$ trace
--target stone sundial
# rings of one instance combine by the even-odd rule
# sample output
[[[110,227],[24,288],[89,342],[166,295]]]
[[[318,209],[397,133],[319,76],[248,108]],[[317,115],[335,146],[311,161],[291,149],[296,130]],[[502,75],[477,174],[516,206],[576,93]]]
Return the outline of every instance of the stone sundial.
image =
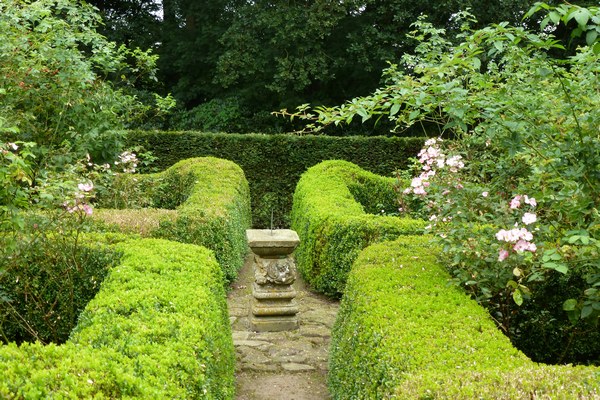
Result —
[[[292,286],[296,278],[296,267],[291,254],[300,242],[298,235],[295,231],[286,229],[251,229],[246,231],[249,246],[254,254],[254,281],[252,290],[253,296],[250,315],[251,328],[257,332],[293,330],[298,328],[298,306],[295,299],[297,293]]]

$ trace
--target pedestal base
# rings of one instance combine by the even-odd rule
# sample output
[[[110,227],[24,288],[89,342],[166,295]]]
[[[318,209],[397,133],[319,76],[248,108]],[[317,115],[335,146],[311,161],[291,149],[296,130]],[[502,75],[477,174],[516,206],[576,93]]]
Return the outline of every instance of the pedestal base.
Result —
[[[300,311],[295,299],[296,295],[296,291],[291,286],[275,285],[260,285],[253,283],[253,297],[250,316],[251,329],[260,332],[265,332],[269,331],[273,332],[298,329],[298,320],[296,314]]]
[[[252,315],[250,321],[251,329],[257,332],[276,332],[293,330],[298,329],[299,325],[298,320],[296,316],[273,316],[259,317]]]

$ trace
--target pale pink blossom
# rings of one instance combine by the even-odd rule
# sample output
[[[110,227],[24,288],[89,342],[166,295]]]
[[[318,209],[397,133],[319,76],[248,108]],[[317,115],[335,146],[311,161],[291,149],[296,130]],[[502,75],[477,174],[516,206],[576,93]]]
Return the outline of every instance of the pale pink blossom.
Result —
[[[481,195],[484,197],[488,197],[489,193],[487,191],[483,191]]]
[[[425,143],[425,146],[432,146],[436,144],[438,140],[441,141],[443,140],[441,139],[433,138],[429,138]]]
[[[455,155],[446,160],[446,165],[450,167],[451,172],[457,172],[458,169],[460,169],[464,168],[464,164],[461,160],[463,158],[459,155]]]
[[[82,208],[86,215],[91,216],[93,212],[93,207],[88,204],[84,204],[82,207]]]
[[[426,152],[427,156],[431,158],[437,158],[440,156],[440,152],[438,148],[434,147],[429,147]]]
[[[500,249],[499,252],[498,261],[504,261],[509,256],[509,252],[508,251],[504,249]]]
[[[525,213],[522,218],[522,222],[526,225],[529,225],[535,222],[536,222],[537,219],[536,214],[532,213]]]
[[[513,238],[509,237],[509,231],[505,230],[506,229],[502,229],[496,233],[495,236],[498,241],[505,241],[509,242],[513,240],[511,239]]]
[[[513,209],[520,208],[522,196],[521,195],[517,195],[511,200],[510,204],[510,208]]]
[[[524,197],[524,201],[525,203],[531,205],[529,206],[536,207],[537,205],[537,203],[535,198],[531,198],[526,195]]]
[[[497,240],[502,241],[508,242],[515,243],[520,240],[529,241],[533,239],[533,234],[525,228],[514,228],[509,231],[502,229],[495,234]]]
[[[525,240],[519,240],[515,245],[513,248],[514,250],[519,252],[526,251],[534,252],[537,250],[537,246],[533,243],[531,243]]]
[[[413,191],[414,194],[419,195],[426,195],[427,193],[424,189],[423,187],[416,187]]]
[[[78,189],[81,191],[86,192],[90,192],[93,188],[93,183],[82,183],[78,184]]]
[[[418,187],[422,186],[422,178],[418,177],[416,177],[412,179],[411,184],[412,187]]]
[[[531,241],[533,238],[533,234],[525,228],[521,228],[519,233],[522,240]]]

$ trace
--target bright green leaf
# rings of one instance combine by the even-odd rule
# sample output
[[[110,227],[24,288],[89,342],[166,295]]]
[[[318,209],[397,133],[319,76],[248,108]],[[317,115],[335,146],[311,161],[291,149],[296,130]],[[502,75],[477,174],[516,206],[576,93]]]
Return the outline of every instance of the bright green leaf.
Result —
[[[563,304],[563,310],[566,311],[572,311],[576,309],[577,305],[577,300],[575,299],[567,299]]]
[[[589,20],[590,16],[590,11],[586,9],[582,8],[579,8],[570,15],[568,19],[574,18],[577,22],[580,27],[585,27],[587,24]]]
[[[521,291],[518,289],[513,292],[513,299],[518,306],[521,306],[523,303],[523,299]]]

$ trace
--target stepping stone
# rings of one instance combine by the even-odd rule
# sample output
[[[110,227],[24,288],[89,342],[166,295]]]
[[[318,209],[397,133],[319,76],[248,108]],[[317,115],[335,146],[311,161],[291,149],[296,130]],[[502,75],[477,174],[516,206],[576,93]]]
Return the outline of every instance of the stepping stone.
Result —
[[[310,365],[297,363],[285,363],[287,364],[282,364],[282,368],[287,371],[295,372],[299,372],[315,370],[315,367],[314,367]]]

